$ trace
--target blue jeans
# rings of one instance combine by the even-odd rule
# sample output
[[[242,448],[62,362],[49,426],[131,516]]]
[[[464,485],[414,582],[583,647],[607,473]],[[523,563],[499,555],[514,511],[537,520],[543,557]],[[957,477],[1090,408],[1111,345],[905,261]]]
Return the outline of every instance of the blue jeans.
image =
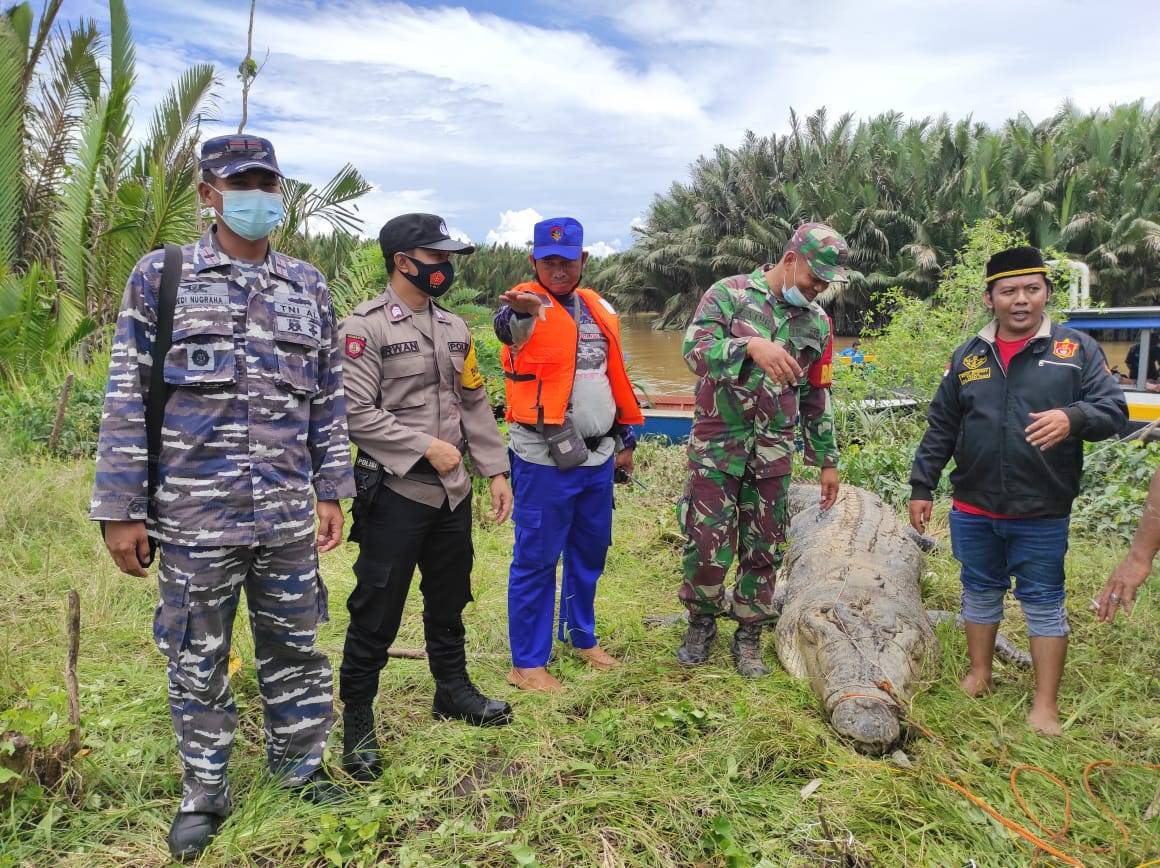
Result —
[[[511,454],[514,507],[515,543],[509,577],[508,602],[509,639],[514,667],[533,668],[547,665],[551,654],[553,617],[555,609],[557,563],[563,558],[559,613],[558,638],[582,650],[596,645],[594,602],[597,582],[604,568],[606,555],[611,543],[613,499],[613,457],[600,466],[583,466],[564,471],[554,467],[527,462]]]
[[[995,519],[951,509],[950,522],[953,555],[962,565],[962,616],[965,621],[978,624],[998,624],[1003,618],[1003,599],[1015,576],[1015,598],[1019,601],[1027,623],[1028,635],[1034,637],[1062,637],[1070,633],[1064,606],[1064,560],[1068,545],[1069,517],[1055,518]]]

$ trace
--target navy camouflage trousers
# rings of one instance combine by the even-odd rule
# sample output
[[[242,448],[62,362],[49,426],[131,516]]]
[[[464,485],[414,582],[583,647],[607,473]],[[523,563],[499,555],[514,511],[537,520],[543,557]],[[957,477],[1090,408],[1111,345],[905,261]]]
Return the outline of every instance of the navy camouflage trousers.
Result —
[[[160,600],[155,614],[154,635],[158,647],[168,660],[169,702],[183,773],[182,812],[210,812],[225,816],[231,811],[227,769],[237,721],[237,709],[231,694],[228,671],[233,624],[243,585],[253,634],[257,673],[264,714],[269,770],[293,786],[321,767],[323,750],[332,724],[332,671],[325,653],[315,648],[316,626],[328,618],[326,591],[320,577],[314,538],[309,535],[300,540],[276,546],[206,548],[161,543],[159,572]]]

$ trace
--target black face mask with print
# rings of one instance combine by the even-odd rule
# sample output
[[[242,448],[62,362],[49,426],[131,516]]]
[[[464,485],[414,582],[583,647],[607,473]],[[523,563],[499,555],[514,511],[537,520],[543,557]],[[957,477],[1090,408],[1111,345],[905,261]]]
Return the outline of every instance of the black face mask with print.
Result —
[[[454,268],[450,262],[431,264],[425,263],[407,255],[403,254],[417,269],[419,273],[412,275],[404,272],[404,276],[417,288],[431,297],[439,297],[448,291],[454,281]]]

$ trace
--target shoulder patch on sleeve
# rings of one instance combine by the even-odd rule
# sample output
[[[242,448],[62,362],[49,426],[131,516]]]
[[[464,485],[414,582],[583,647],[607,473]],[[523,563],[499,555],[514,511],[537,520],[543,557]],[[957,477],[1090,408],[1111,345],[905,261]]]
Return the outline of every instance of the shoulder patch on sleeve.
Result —
[[[810,385],[816,388],[828,388],[832,386],[832,375],[833,343],[832,336],[828,336],[825,347],[819,358],[809,367],[808,378]]]
[[[469,342],[465,358],[461,380],[462,387],[469,390],[476,390],[484,385],[484,380],[480,371],[473,338]]]
[[[357,359],[363,355],[367,343],[367,339],[361,335],[347,334],[344,340],[344,347],[346,356],[352,359]]]

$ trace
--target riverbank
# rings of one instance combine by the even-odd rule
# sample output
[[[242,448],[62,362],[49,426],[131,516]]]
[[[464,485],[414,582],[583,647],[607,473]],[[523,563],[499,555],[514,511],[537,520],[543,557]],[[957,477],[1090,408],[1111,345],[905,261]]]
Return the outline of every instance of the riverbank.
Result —
[[[645,445],[638,454],[640,486],[619,489],[613,547],[597,602],[604,642],[626,665],[614,675],[591,673],[565,652],[553,666],[569,690],[557,698],[518,694],[506,685],[505,586],[513,531],[482,523],[476,533],[475,601],[466,612],[472,673],[483,690],[512,699],[517,723],[488,732],[430,720],[431,680],[422,661],[393,660],[385,672],[378,708],[389,756],[385,778],[339,809],[319,810],[289,798],[264,778],[260,712],[244,609],[234,639],[244,664],[233,680],[241,721],[232,769],[238,808],[202,864],[326,864],[328,857],[366,866],[382,859],[402,865],[756,864],[781,865],[1000,865],[1029,863],[1033,852],[936,779],[941,774],[962,782],[1004,813],[1026,825],[1006,781],[1015,763],[1039,765],[1068,782],[1075,798],[1072,836],[1061,847],[1091,865],[1134,865],[1160,854],[1160,827],[1141,819],[1159,783],[1156,776],[1124,768],[1095,774],[1096,791],[1129,827],[1128,846],[1081,794],[1080,773],[1094,759],[1160,762],[1160,690],[1153,653],[1160,623],[1154,588],[1147,588],[1132,618],[1111,629],[1095,624],[1086,605],[1122,551],[1122,544],[1077,533],[1068,556],[1073,644],[1062,692],[1066,734],[1055,742],[1027,733],[1023,721],[1031,689],[1030,674],[1001,667],[996,695],[971,702],[956,688],[965,663],[964,638],[949,624],[938,628],[943,670],[914,701],[913,717],[938,735],[934,741],[915,734],[906,747],[913,771],[852,753],[823,722],[810,690],[781,671],[769,639],[764,647],[773,675],[752,683],[733,675],[726,642],[719,642],[710,665],[690,672],[672,661],[681,628],[645,629],[643,615],[678,611],[679,551],[671,541],[673,503],[685,476],[681,450]],[[150,636],[156,584],[116,574],[85,516],[92,464],[0,455],[0,524],[6,529],[0,585],[0,704],[7,724],[59,738],[63,716],[64,602],[67,589],[78,588],[82,607],[80,694],[87,751],[60,788],[40,793],[28,789],[0,820],[0,865],[160,865],[179,785],[161,661]],[[355,548],[348,543],[322,560],[333,613],[319,640],[337,664],[341,649]],[[945,550],[931,556],[922,589],[930,607],[957,609],[957,567]],[[1062,822],[1062,798],[1042,779],[1023,777],[1023,794],[1049,826]],[[417,592],[407,609],[399,645],[418,647],[422,632]],[[1016,609],[1007,624],[1021,645],[1021,620]],[[1111,843],[1114,853],[1098,857],[1082,849]],[[945,539],[945,514],[934,531]]]

